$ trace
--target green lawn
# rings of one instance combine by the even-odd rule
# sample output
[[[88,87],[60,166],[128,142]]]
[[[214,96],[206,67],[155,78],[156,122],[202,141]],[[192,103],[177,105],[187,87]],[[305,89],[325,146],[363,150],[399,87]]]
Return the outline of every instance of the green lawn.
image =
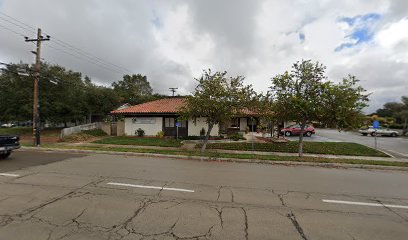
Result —
[[[26,127],[14,127],[12,128],[0,128],[0,135],[27,135],[32,134],[32,128]]]
[[[109,137],[98,140],[93,142],[94,143],[105,144],[126,145],[150,146],[171,147],[179,147],[183,144],[181,144],[181,140],[170,139],[160,138],[151,138],[131,137],[119,136],[117,137]]]
[[[355,159],[335,159],[312,157],[295,157],[277,156],[267,155],[245,154],[222,153],[210,152],[202,153],[198,151],[185,151],[166,149],[139,149],[122,147],[88,146],[63,146],[50,145],[42,147],[69,149],[91,150],[104,151],[123,152],[146,153],[164,154],[169,155],[196,156],[200,156],[207,157],[213,159],[233,158],[240,159],[251,159],[258,160],[277,161],[300,162],[323,163],[337,163],[348,164],[389,166],[402,167],[408,167],[408,162],[386,161],[365,160]]]
[[[30,127],[14,127],[12,128],[0,128],[0,135],[12,135],[27,136],[31,136],[32,134],[32,128]],[[41,131],[41,135],[44,136],[59,136],[61,131],[61,128],[46,128]]]
[[[304,153],[319,154],[345,155],[362,156],[389,157],[389,156],[384,153],[368,147],[356,143],[340,142],[304,142]],[[292,142],[282,143],[254,143],[254,151],[275,152],[281,152],[298,153],[298,144],[297,140]],[[240,150],[241,151],[252,151],[252,143],[211,143],[207,145],[208,150],[209,149]],[[197,147],[201,147],[198,144]]]

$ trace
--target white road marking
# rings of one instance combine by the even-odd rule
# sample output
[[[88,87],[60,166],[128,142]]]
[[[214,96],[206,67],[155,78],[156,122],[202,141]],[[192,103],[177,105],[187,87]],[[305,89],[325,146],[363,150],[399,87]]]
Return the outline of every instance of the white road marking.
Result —
[[[139,188],[154,189],[163,190],[174,191],[189,192],[193,193],[195,191],[193,190],[177,188],[171,188],[155,186],[140,185],[130,184],[122,183],[110,182],[106,184],[111,185],[121,186],[132,187]]]
[[[387,151],[395,153],[401,155],[405,157],[408,157],[408,154],[401,153],[396,151],[390,150],[385,150]]]
[[[0,173],[0,176],[14,177],[18,177],[21,175],[16,174],[4,173]]]
[[[330,203],[346,204],[353,205],[370,206],[380,207],[397,208],[408,209],[408,206],[399,205],[385,204],[377,203],[359,202],[348,201],[334,200],[330,200],[322,199],[323,202]]]

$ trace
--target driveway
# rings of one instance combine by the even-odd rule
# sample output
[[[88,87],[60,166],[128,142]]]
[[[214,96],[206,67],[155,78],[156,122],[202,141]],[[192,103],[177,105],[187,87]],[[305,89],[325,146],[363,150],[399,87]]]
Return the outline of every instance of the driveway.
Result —
[[[66,153],[63,157],[55,155],[56,161],[43,165],[33,166],[0,174],[0,233],[1,239],[151,239],[304,239],[405,239],[408,234],[408,172],[398,171],[351,169],[339,169],[298,166],[287,166],[241,163],[208,162],[151,157],[134,157],[119,155],[95,154],[80,155]],[[49,154],[26,151],[24,157],[32,154],[32,159],[49,158]],[[13,161],[21,158],[17,152]]]

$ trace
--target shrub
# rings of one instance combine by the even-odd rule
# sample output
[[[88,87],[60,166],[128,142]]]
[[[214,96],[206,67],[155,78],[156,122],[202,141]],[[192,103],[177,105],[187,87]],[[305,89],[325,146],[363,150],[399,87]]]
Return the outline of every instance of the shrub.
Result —
[[[186,140],[203,140],[204,138],[204,136],[185,136],[183,137],[179,137],[179,139]],[[225,138],[222,136],[209,136],[209,139],[212,140],[220,140]]]
[[[234,141],[242,140],[246,140],[246,138],[245,138],[240,134],[236,133],[238,134],[229,135],[228,138]]]
[[[144,129],[138,128],[135,133],[137,133],[135,134],[139,137],[143,137],[145,135],[145,131],[143,130]]]
[[[82,133],[84,133],[88,135],[95,136],[105,136],[108,134],[103,131],[104,130],[98,129],[93,129],[91,130],[83,130]]]
[[[203,127],[200,131],[200,136],[204,136],[206,133],[205,129]]]
[[[393,129],[403,129],[403,125],[401,124],[391,124],[387,126],[390,128]]]
[[[82,133],[79,133],[67,136],[59,140],[61,142],[73,142],[71,143],[78,142],[83,142],[94,139],[95,138],[91,135],[87,134],[80,132]]]
[[[163,131],[159,131],[156,135],[157,137],[162,138],[165,136],[165,132]]]

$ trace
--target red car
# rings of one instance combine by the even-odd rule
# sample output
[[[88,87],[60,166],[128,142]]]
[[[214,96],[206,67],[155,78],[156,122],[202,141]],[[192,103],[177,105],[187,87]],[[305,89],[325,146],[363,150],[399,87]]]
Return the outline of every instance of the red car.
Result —
[[[289,136],[300,135],[301,128],[300,125],[296,124],[297,125],[292,125],[280,130],[282,131],[279,133],[282,135]],[[304,136],[311,137],[313,133],[314,134],[315,134],[315,130],[312,126],[306,125],[304,131]]]

